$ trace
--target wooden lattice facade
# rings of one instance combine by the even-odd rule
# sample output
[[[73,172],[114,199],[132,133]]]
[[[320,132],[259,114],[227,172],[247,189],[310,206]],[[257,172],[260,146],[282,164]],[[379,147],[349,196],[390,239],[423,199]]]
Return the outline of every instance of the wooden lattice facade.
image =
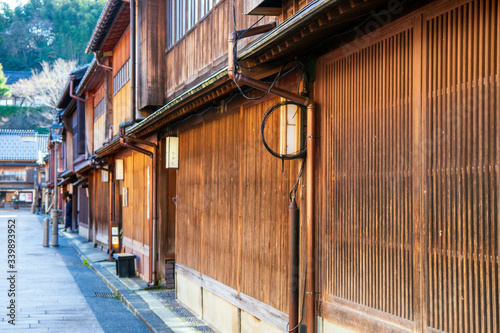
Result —
[[[334,309],[349,309],[348,313],[369,314],[398,327],[421,330],[425,327],[450,332],[497,332],[499,328],[500,288],[499,281],[499,207],[500,121],[499,109],[500,45],[500,10],[496,1],[452,1],[427,7],[345,46],[324,57],[318,66],[321,110],[321,170],[318,177],[323,186],[320,193],[321,255],[319,262],[323,314],[342,323],[353,319]],[[355,327],[373,326],[360,321]]]

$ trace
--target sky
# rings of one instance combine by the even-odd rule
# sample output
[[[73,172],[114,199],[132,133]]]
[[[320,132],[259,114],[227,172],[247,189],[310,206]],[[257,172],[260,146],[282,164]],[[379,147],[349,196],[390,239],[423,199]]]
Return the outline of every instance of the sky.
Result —
[[[8,4],[10,8],[15,8],[17,4],[18,5],[22,5],[28,1],[26,0],[0,0],[0,2],[6,3]]]

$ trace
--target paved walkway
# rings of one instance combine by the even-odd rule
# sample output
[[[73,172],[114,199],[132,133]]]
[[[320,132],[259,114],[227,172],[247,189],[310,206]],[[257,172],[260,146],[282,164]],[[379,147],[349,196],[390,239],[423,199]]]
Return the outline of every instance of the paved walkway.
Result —
[[[0,332],[136,332],[145,333],[149,331],[144,324],[116,298],[99,276],[89,267],[82,264],[82,260],[64,238],[59,238],[59,247],[42,247],[42,218],[22,210],[10,211],[0,210],[0,271],[3,272],[0,279],[0,310]],[[9,215],[17,215],[15,227],[16,243],[15,249],[16,255],[15,265],[11,269],[8,254]],[[7,307],[13,299],[15,303],[15,325],[11,325]],[[10,283],[6,277],[15,277],[15,296],[9,295]]]
[[[36,331],[50,331],[103,332],[99,323],[61,257],[57,249],[52,247],[46,248],[42,247],[42,227],[37,217],[22,211],[0,211],[0,271],[2,272],[0,280],[1,319],[0,326],[0,331],[23,331],[29,329]],[[14,212],[16,221],[15,229],[16,241],[15,248],[16,260],[14,269],[8,267],[7,257],[8,253],[7,241],[8,229],[8,220],[12,218]],[[15,300],[15,326],[8,323],[11,318],[7,317],[6,308],[11,300]],[[6,277],[15,275],[15,295],[8,296],[10,284]],[[6,273],[11,270],[17,273]]]
[[[215,333],[212,329],[175,301],[175,290],[158,289],[146,290],[147,284],[144,280],[137,277],[133,278],[117,278],[115,263],[107,261],[108,255],[105,251],[93,247],[93,243],[80,236],[76,233],[66,232],[60,232],[63,238],[67,239],[69,243],[79,254],[83,258],[87,260],[89,264],[105,282],[108,286],[139,319],[153,332],[196,333],[194,332]]]
[[[46,215],[33,215],[29,211],[17,210],[0,210],[0,273],[0,310],[0,332],[132,332],[136,333],[157,332],[191,333],[198,332],[214,333],[210,328],[175,301],[175,291],[163,289],[145,290],[147,283],[139,278],[118,278],[115,273],[115,263],[107,261],[108,255],[76,233],[59,231],[59,247],[42,247],[42,222]],[[11,252],[15,251],[15,262],[9,262],[9,224],[15,218],[15,239]],[[8,308],[12,301],[16,306],[11,319]],[[10,284],[9,277],[15,282],[15,286]],[[14,325],[8,323],[15,317]],[[88,261],[88,265],[83,264],[84,259]],[[16,293],[9,295],[10,289]]]

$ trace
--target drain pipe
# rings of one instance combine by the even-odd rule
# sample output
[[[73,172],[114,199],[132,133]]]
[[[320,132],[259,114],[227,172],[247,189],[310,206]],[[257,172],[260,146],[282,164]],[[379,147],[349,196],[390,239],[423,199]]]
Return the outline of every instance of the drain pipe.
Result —
[[[99,67],[103,67],[102,68],[111,72],[112,72],[113,68],[109,66],[103,64],[99,62],[98,57],[99,59],[99,57],[97,52],[93,52],[96,63]]]
[[[151,204],[150,205],[150,211],[151,221],[149,237],[150,241],[149,256],[151,263],[149,266],[150,285],[155,285],[157,278],[157,239],[157,218],[156,213],[157,209],[156,206],[157,182],[156,178],[157,170],[157,145],[151,142],[144,140],[128,137],[127,138],[122,131],[120,139],[120,145],[148,156],[152,164],[151,168],[152,176],[151,187],[152,195],[150,195]],[[137,143],[149,146],[153,148],[153,152],[136,146],[130,143]]]
[[[130,85],[131,97],[131,117],[130,119],[136,122],[136,11],[135,0],[130,0],[130,26],[131,42],[130,47],[131,47],[130,51],[131,71]]]
[[[277,87],[272,87],[272,85],[244,75],[236,71],[235,60],[235,54],[237,54],[236,41],[243,37],[249,37],[258,34],[264,33],[274,28],[276,23],[268,24],[244,30],[236,31],[230,34],[228,42],[228,76],[238,85],[246,85],[262,91],[268,91],[273,94],[305,106],[307,107],[307,151],[306,160],[307,172],[306,179],[307,183],[306,200],[306,223],[307,235],[306,239],[307,257],[306,290],[306,312],[308,332],[316,332],[315,321],[315,277],[314,254],[314,180],[313,172],[314,170],[314,148],[315,143],[314,139],[315,117],[316,105],[311,99]],[[290,304],[289,313],[293,313],[294,309],[299,307],[296,301],[295,304]],[[289,321],[289,329],[293,329],[296,325],[292,326]],[[288,298],[295,298],[291,293]],[[292,249],[290,249],[289,253],[293,253]],[[288,274],[292,274],[291,270]]]
[[[115,222],[114,218],[115,214],[114,210],[115,192],[115,185],[114,176],[112,171],[110,167],[108,172],[109,180],[108,178],[109,184],[109,217],[108,240],[108,260],[111,261],[112,259],[112,246],[113,248],[112,239],[112,227],[114,222]]]
[[[71,74],[70,76],[70,80],[69,95],[72,98],[82,102],[86,102],[86,99],[84,99],[80,97],[74,95],[73,93],[74,85],[75,75]]]
[[[299,211],[295,199],[294,195],[289,206],[289,260],[288,264],[289,270],[288,277],[289,301],[288,299],[289,307],[289,321],[288,332],[297,333],[301,330],[297,329],[299,324],[298,319],[299,288],[299,233]]]

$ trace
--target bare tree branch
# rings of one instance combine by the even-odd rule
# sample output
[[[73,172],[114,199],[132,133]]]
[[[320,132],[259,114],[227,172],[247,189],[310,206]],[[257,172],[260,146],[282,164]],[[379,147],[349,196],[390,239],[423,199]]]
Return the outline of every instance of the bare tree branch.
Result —
[[[27,80],[20,80],[12,86],[12,95],[18,97],[23,98],[29,101],[34,102],[36,98],[40,98],[42,105],[48,106],[52,109],[52,113],[55,114],[56,106],[58,100],[67,82],[70,73],[76,66],[76,61],[72,60],[68,61],[63,59],[56,59],[52,65],[45,61],[41,63],[42,69],[40,72],[34,70],[32,77]]]

